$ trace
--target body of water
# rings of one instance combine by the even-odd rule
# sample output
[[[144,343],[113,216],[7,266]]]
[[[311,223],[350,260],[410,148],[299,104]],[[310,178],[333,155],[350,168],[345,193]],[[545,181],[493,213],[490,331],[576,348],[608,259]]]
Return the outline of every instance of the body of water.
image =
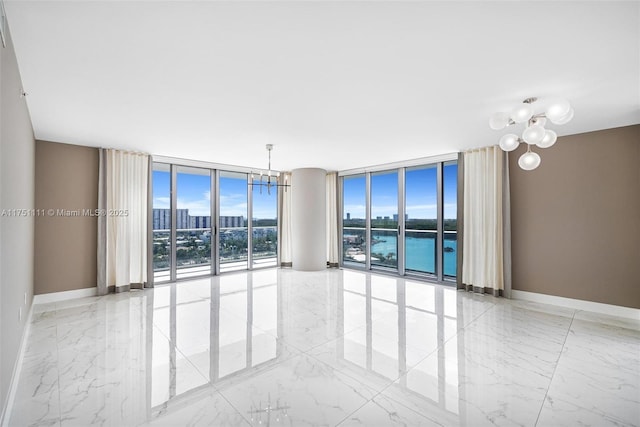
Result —
[[[420,237],[406,236],[405,245],[406,253],[405,265],[407,270],[411,270],[430,273],[435,273],[436,238],[422,232]],[[397,259],[397,238],[394,231],[388,234],[385,232],[374,232],[372,237],[379,241],[371,246],[371,252],[386,255],[390,253],[396,254]],[[457,240],[444,240],[444,247],[453,249],[453,251],[444,251],[444,274],[450,276],[456,276],[456,264]]]

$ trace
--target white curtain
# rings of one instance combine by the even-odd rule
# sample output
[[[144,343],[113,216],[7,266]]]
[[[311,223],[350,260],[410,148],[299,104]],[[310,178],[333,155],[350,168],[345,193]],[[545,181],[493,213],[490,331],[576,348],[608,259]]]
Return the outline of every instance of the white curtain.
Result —
[[[338,267],[339,264],[338,255],[339,248],[338,243],[338,187],[337,189],[338,181],[337,172],[327,174],[326,179],[326,212],[327,262],[330,267]]]
[[[279,215],[278,220],[278,243],[279,247],[278,252],[278,265],[285,267],[292,267],[291,238],[291,188],[281,187],[278,192]],[[292,177],[290,173],[284,173],[280,175],[281,183],[285,182],[291,185]]]
[[[149,155],[110,149],[100,149],[99,206],[103,215],[99,217],[98,280],[98,294],[103,295],[110,291],[119,292],[144,286],[147,281],[147,249],[148,189]]]
[[[467,290],[510,296],[510,222],[508,168],[507,154],[498,147],[494,146],[474,150],[464,153],[463,192],[463,230],[462,283]]]

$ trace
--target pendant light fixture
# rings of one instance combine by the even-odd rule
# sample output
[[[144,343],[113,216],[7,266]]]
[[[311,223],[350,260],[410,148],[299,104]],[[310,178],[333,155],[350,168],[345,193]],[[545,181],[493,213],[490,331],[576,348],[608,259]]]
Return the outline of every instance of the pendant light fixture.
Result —
[[[271,152],[273,149],[273,144],[266,144],[266,148],[268,152],[268,167],[266,175],[263,170],[259,172],[259,179],[257,182],[256,175],[253,171],[250,174],[250,178],[248,183],[249,187],[259,186],[260,190],[260,194],[262,194],[262,188],[266,186],[267,194],[271,195],[270,191],[272,187],[284,187],[285,193],[290,186],[288,183],[288,176],[284,174],[284,183],[280,184],[278,181],[280,174],[279,172],[272,173],[271,164]]]
[[[498,143],[501,149],[508,152],[515,150],[521,142],[527,144],[527,151],[519,158],[518,165],[525,170],[532,170],[537,168],[541,162],[540,156],[531,150],[533,145],[542,148],[548,148],[554,145],[557,139],[557,135],[553,130],[545,129],[547,120],[554,124],[561,125],[568,123],[573,117],[574,111],[567,100],[559,100],[549,103],[547,109],[541,112],[537,112],[533,104],[537,101],[536,97],[526,98],[521,104],[516,106],[509,112],[497,112],[490,117],[489,126],[496,131],[516,124],[525,123],[525,128],[520,137],[512,133],[502,136]]]

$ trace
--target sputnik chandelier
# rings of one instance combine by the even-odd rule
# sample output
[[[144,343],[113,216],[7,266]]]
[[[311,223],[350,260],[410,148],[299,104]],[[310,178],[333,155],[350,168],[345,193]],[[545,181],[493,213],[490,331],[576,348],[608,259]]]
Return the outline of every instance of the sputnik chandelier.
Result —
[[[268,170],[265,177],[264,171],[260,171],[259,176],[259,180],[260,181],[256,182],[256,178],[254,172],[251,172],[250,177],[248,184],[251,189],[255,186],[259,186],[260,190],[260,194],[262,194],[262,188],[266,186],[267,194],[271,195],[271,187],[284,187],[286,193],[288,187],[290,187],[290,184],[288,184],[288,177],[285,173],[283,184],[278,183],[278,179],[281,173],[276,172],[272,175],[271,164],[271,152],[273,148],[273,144],[266,144],[266,148],[268,152]]]
[[[567,123],[574,117],[574,111],[567,100],[560,100],[549,103],[545,111],[536,111],[533,104],[537,101],[536,97],[526,99],[509,112],[497,112],[490,117],[489,124],[492,129],[499,130],[515,124],[525,123],[525,128],[521,137],[512,133],[502,136],[499,142],[500,149],[509,152],[514,150],[522,143],[527,143],[527,151],[519,158],[518,163],[523,170],[532,170],[537,168],[541,162],[540,156],[531,150],[532,145],[542,148],[548,148],[555,144],[558,135],[552,130],[544,129],[548,119],[552,124],[562,125]]]

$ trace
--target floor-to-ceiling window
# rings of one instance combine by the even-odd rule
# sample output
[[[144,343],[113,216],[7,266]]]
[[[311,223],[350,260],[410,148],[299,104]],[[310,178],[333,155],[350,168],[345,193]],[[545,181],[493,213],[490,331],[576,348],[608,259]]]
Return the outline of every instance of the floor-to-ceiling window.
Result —
[[[153,283],[160,283],[236,270],[243,270],[277,265],[277,219],[278,215],[277,186],[270,188],[250,185],[248,172],[221,170],[204,166],[189,166],[154,162],[152,177],[153,196],[151,201],[152,219],[150,238],[153,249]]]
[[[354,263],[364,265],[366,260],[366,178],[364,174],[360,175],[345,176],[342,181],[343,197],[342,209],[343,213],[342,219],[343,241],[342,259],[345,264]]]
[[[197,276],[211,273],[211,242],[212,238],[211,217],[211,171],[207,169],[178,166],[176,176],[176,187],[177,193],[176,206],[176,275],[178,279]]]
[[[371,174],[371,239],[370,243],[371,265],[374,266],[397,269],[398,265],[398,172],[395,171]]]
[[[268,188],[261,186],[253,186],[252,195],[252,259],[253,265],[257,267],[272,266],[277,266],[277,197],[278,187],[275,186]]]
[[[436,274],[436,248],[438,207],[437,198],[437,169],[435,165],[422,167],[408,168],[405,173],[405,201],[406,205],[405,224],[406,271],[423,273]]]
[[[152,174],[152,234],[153,256],[152,260],[153,266],[154,282],[158,283],[171,280],[170,273],[172,261],[171,222],[171,173],[169,164],[158,163],[154,163]]]
[[[249,245],[248,222],[248,196],[247,173],[242,173],[221,171],[219,181],[220,202],[219,215],[219,259],[221,272],[243,269],[248,268],[248,251]]]
[[[341,178],[343,217],[342,215],[342,265],[349,266],[390,270],[405,275],[416,275],[438,280],[448,280],[456,277],[457,239],[457,161],[451,161],[400,166],[393,169],[354,174],[344,174]]]
[[[443,274],[447,277],[456,277],[457,257],[457,181],[458,170],[457,162],[448,162],[443,165],[443,231],[444,237],[442,242],[443,246]]]

